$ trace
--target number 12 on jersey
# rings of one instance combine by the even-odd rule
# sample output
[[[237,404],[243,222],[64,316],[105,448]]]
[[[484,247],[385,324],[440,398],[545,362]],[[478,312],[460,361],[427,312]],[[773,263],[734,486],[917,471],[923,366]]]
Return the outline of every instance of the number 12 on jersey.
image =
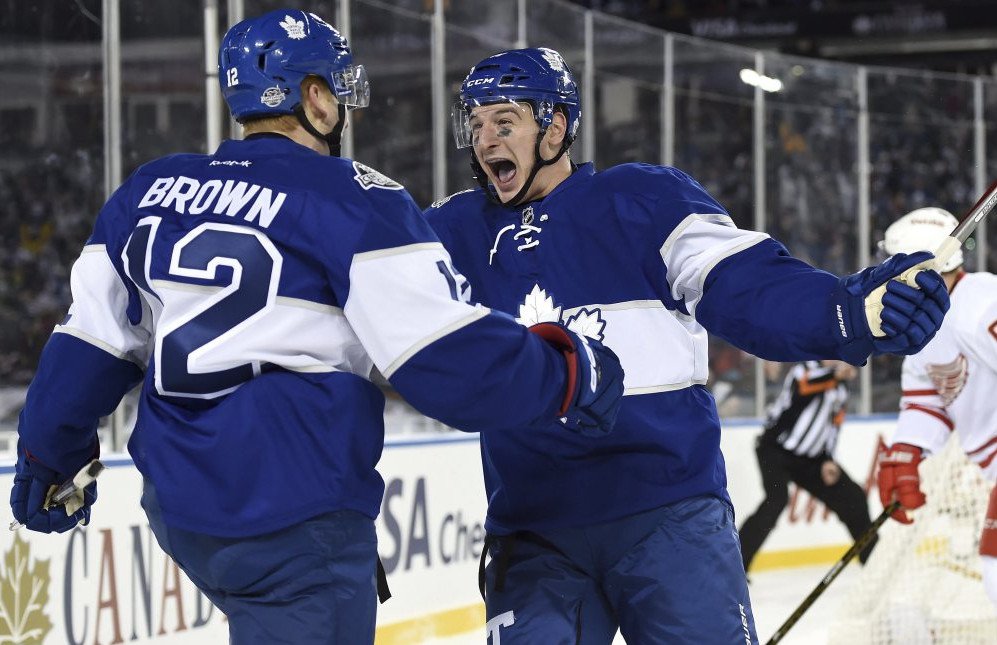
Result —
[[[156,390],[163,395],[208,399],[227,394],[260,373],[260,361],[246,361],[225,348],[237,345],[235,340],[274,307],[283,259],[272,241],[261,232],[248,227],[212,222],[200,224],[177,240],[170,250],[169,279],[154,282],[150,274],[152,253],[162,218],[151,216],[140,220],[128,241],[122,255],[126,273],[158,316],[154,353]],[[206,284],[224,281],[223,266],[229,269],[230,277],[226,285]]]

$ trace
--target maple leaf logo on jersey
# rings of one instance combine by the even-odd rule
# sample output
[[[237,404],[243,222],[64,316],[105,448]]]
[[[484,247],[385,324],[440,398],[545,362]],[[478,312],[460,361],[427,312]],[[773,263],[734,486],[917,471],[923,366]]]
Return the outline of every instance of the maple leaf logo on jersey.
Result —
[[[601,317],[601,310],[597,308],[590,309],[584,307],[565,321],[562,321],[562,306],[555,306],[554,299],[545,292],[539,285],[534,285],[533,289],[525,298],[523,303],[519,307],[519,315],[516,320],[521,324],[528,327],[543,322],[550,322],[561,323],[574,332],[596,340],[602,341],[604,337],[605,320]]]
[[[519,315],[516,322],[528,327],[543,322],[560,322],[561,314],[561,307],[555,307],[552,297],[548,296],[545,290],[540,288],[539,285],[534,285],[533,289],[526,297],[523,304],[519,306]]]
[[[304,39],[306,36],[304,26],[305,28],[304,22],[300,21],[289,15],[285,15],[285,19],[278,24],[287,32],[289,38],[294,39]]]
[[[601,341],[605,338],[603,332],[606,323],[601,317],[601,311],[597,308],[590,311],[586,308],[582,308],[574,315],[569,318],[565,324],[569,329],[581,335]]]

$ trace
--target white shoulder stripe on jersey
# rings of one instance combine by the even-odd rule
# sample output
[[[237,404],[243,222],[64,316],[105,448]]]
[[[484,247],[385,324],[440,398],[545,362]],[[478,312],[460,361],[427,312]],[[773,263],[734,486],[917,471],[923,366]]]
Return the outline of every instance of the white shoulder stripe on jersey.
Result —
[[[150,331],[145,327],[152,322],[145,317],[139,325],[132,325],[126,314],[129,304],[129,294],[122,278],[115,269],[104,244],[86,245],[73,266],[70,280],[73,302],[69,310],[70,317],[61,332],[70,333],[64,328],[70,328],[81,333],[75,335],[103,349],[109,348],[114,356],[127,357],[138,365],[148,364]]]
[[[406,245],[396,247],[364,252],[355,254],[353,258],[353,264],[399,255],[434,249],[444,250],[442,244],[438,242],[426,242]]]
[[[689,226],[698,221],[707,222],[732,228],[736,228],[732,218],[724,214],[704,214],[692,213],[679,223],[671,232],[660,249],[660,254],[664,257],[670,254],[673,247],[679,238]]]
[[[768,238],[768,234],[736,228],[729,216],[721,214],[694,214],[688,216],[676,226],[659,249],[659,254],[667,270],[666,278],[670,292],[675,299],[684,301],[689,312],[694,315],[695,308],[701,296],[706,279],[711,270],[721,261]]]
[[[110,345],[78,329],[63,325],[56,325],[53,330],[53,334],[58,333],[66,334],[77,338],[119,359],[128,361],[137,365],[144,371],[147,366],[141,362],[135,357],[117,350]]]
[[[466,280],[452,269],[451,259],[439,242],[419,243],[355,255],[350,270],[350,290],[344,309],[347,319],[380,372],[388,378],[417,352],[446,335],[487,315],[489,309],[468,303],[470,292]]]
[[[284,296],[277,296],[276,301],[277,304],[290,307],[295,307],[307,309],[336,316],[343,316],[344,313],[341,307],[337,307],[332,305],[328,305],[308,300]]]
[[[490,309],[479,308],[463,319],[457,321],[439,330],[435,333],[424,338],[410,347],[400,355],[389,365],[382,372],[383,376],[388,379],[406,362],[417,353],[434,342],[486,316],[490,313]]]
[[[758,233],[757,236],[730,247],[724,252],[716,256],[715,259],[704,267],[701,273],[697,287],[699,292],[703,291],[706,279],[714,267],[722,261],[727,258],[750,247],[755,245],[769,237],[767,234]]]

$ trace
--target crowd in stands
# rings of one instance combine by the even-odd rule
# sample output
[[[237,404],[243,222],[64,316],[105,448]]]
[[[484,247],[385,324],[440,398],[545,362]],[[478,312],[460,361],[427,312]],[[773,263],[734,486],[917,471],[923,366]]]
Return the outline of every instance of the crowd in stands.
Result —
[[[94,218],[103,199],[102,158],[99,150],[40,150],[19,153],[29,160],[25,164],[0,167],[0,276],[0,386],[25,385],[31,378],[41,350],[54,325],[64,317],[71,299],[69,280],[70,269],[91,230]]]

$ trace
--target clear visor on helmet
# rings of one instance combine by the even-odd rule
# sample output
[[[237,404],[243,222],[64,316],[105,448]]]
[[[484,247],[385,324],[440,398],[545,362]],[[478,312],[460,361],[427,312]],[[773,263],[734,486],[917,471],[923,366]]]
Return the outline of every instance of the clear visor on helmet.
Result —
[[[502,96],[491,96],[486,103],[473,99],[469,99],[465,101],[459,100],[454,103],[451,112],[451,118],[454,137],[457,148],[461,149],[473,146],[475,133],[471,120],[472,112],[476,107],[501,103],[510,103],[518,107],[522,105],[528,107],[533,112],[532,104],[526,101],[514,99]]]
[[[363,65],[353,65],[332,74],[335,85],[335,93],[339,101],[350,110],[367,107],[370,99],[370,86],[367,74]]]

